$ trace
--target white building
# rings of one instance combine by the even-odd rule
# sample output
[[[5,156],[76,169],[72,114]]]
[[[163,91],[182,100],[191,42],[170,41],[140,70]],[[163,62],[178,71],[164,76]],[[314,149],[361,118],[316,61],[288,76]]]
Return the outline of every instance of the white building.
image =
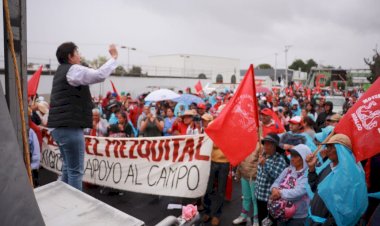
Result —
[[[192,78],[211,79],[212,83],[223,84],[234,84],[239,83],[240,63],[239,59],[220,57],[208,56],[185,54],[173,54],[169,55],[149,56],[150,65],[154,65],[147,68],[148,76],[157,76],[180,77]]]

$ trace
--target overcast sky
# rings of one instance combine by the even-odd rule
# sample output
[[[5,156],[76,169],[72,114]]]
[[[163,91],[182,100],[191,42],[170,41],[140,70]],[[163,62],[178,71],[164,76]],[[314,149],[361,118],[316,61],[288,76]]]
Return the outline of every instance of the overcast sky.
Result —
[[[73,41],[79,46],[81,54],[87,59],[93,59],[100,55],[108,55],[107,48],[108,42],[133,47],[138,50],[130,53],[130,64],[148,65],[148,56],[154,55],[182,53],[236,58],[240,59],[242,70],[252,63],[256,64],[264,63],[275,64],[275,53],[278,53],[277,63],[278,67],[285,67],[284,45],[291,45],[288,55],[288,64],[298,57],[304,60],[311,58],[324,65],[328,64],[348,68],[367,68],[362,58],[372,56],[376,45],[380,45],[380,0],[331,0],[309,1],[304,0],[274,1],[264,0],[260,1],[248,0],[137,0],[133,1],[125,0],[27,0],[27,20],[28,58],[30,62],[48,62],[49,57],[55,61],[55,51],[58,45],[65,41]],[[120,49],[120,62],[125,64],[127,60],[127,50]]]

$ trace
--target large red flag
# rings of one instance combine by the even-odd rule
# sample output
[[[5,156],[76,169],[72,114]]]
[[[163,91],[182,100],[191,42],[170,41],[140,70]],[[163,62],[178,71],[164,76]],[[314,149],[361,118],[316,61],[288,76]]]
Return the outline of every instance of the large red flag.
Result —
[[[201,92],[203,89],[202,85],[200,81],[198,81],[195,86],[195,89],[198,94],[201,93]]]
[[[207,134],[213,141],[223,152],[233,166],[235,166],[243,160],[251,153],[255,150],[258,139],[258,112],[255,85],[253,64],[252,66],[251,64],[243,80],[240,84],[235,94],[217,118],[207,127],[206,132]]]
[[[112,87],[113,91],[116,95],[117,102],[118,101],[120,101],[120,97],[116,88],[113,82],[111,81],[113,80],[110,80]]]
[[[32,76],[29,80],[28,83],[28,96],[35,96],[37,92],[38,87],[41,74],[42,70],[42,64],[39,68]]]
[[[342,133],[350,137],[353,147],[353,152],[356,157],[356,161],[360,161],[369,158],[380,152],[380,79],[378,79],[348,111],[337,125],[334,130],[335,133]]]

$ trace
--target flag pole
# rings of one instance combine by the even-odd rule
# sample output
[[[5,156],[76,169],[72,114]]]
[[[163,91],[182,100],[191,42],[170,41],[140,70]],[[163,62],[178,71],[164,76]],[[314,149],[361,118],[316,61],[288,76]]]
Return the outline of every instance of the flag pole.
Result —
[[[257,123],[258,136],[259,148],[262,149],[262,146],[260,141],[262,134],[262,130],[261,126],[259,122],[258,105],[258,103],[256,95],[256,87],[255,80],[254,69],[253,64],[251,64],[249,70],[252,70],[253,79],[253,83],[254,99],[255,112],[256,123]]]
[[[318,145],[317,149],[312,153],[315,155],[317,155],[322,149],[322,145],[323,147],[322,143],[323,143],[327,142],[333,135],[335,135],[334,129],[325,139],[323,142],[321,142],[321,144]]]

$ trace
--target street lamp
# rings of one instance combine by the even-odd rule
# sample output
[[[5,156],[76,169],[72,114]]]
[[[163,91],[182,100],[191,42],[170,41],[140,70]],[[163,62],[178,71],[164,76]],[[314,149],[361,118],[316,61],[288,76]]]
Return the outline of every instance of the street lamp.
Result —
[[[290,47],[292,47],[292,45],[285,45],[285,62],[286,70],[285,74],[286,78],[286,87],[288,87],[288,72],[287,57],[287,53]]]
[[[186,69],[185,66],[185,62],[186,58],[190,58],[190,56],[188,55],[180,55],[180,58],[181,56],[184,60],[183,65],[184,70],[183,68],[183,77],[187,76],[185,74]]]
[[[125,46],[121,46],[120,48],[125,49],[127,49],[127,55],[128,53],[127,60],[127,67],[129,70],[130,61],[129,63],[130,59],[130,50],[135,51],[136,51],[136,48],[132,47]]]

